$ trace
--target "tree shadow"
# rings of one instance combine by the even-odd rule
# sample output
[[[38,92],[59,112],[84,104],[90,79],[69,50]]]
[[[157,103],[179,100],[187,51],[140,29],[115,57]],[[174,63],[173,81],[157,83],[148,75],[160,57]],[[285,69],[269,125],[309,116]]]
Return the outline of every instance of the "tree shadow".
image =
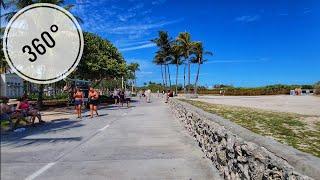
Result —
[[[54,141],[76,141],[81,140],[81,137],[59,138],[38,138],[34,139],[26,138],[28,136],[34,135],[43,134],[51,132],[59,132],[69,130],[74,128],[78,128],[84,126],[84,125],[79,123],[82,121],[78,121],[69,119],[57,119],[50,122],[48,122],[40,124],[36,124],[36,126],[35,127],[31,126],[24,126],[25,130],[26,131],[18,132],[14,132],[12,131],[5,134],[1,134],[1,147],[8,146],[10,146],[14,144],[26,144],[26,140],[29,144],[32,142],[48,142],[53,140]]]

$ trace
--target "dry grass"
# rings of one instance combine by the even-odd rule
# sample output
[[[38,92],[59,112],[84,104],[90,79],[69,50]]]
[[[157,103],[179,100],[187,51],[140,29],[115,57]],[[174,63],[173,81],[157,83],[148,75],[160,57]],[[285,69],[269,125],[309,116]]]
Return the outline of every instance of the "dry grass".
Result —
[[[271,137],[280,142],[288,145],[300,150],[314,155],[320,158],[320,117],[307,116],[291,113],[275,112],[251,108],[213,104],[198,101],[188,100],[182,100],[202,109],[208,112],[213,113],[230,120],[258,134]],[[315,120],[307,122],[304,120],[310,118]]]

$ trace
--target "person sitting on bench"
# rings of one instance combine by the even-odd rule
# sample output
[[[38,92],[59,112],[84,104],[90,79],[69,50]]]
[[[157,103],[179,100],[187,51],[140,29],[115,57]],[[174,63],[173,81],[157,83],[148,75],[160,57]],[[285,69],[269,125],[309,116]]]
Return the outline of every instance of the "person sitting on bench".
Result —
[[[29,104],[28,99],[26,96],[23,96],[18,103],[17,106],[16,110],[21,112],[22,113],[24,117],[31,116],[31,120],[33,127],[34,125],[35,119],[38,118],[39,122],[39,123],[43,123],[46,122],[41,119],[41,115],[37,109],[31,108],[33,107]]]
[[[14,130],[15,128],[23,118],[22,114],[16,111],[12,111],[12,107],[9,105],[8,104],[9,99],[5,97],[1,99],[3,100],[2,101],[0,105],[0,120],[3,121],[9,121],[10,125],[10,130]],[[17,120],[13,125],[13,119],[17,119]]]

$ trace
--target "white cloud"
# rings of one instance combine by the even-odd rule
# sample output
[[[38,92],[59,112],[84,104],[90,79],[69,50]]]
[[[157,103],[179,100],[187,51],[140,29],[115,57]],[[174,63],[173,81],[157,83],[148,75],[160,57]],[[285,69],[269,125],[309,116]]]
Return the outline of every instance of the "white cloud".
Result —
[[[128,9],[129,12],[138,10],[144,7],[144,4],[143,3],[139,3],[134,6]]]
[[[288,16],[290,14],[286,13],[281,13],[278,15],[283,16]]]
[[[269,61],[269,59],[267,58],[259,58],[261,59],[245,60],[212,60],[204,63],[208,64],[221,63],[261,63]]]
[[[243,22],[251,22],[258,21],[260,18],[260,16],[258,15],[249,16],[251,15],[246,15],[244,16],[240,16],[235,18],[236,21]]]
[[[179,20],[167,21],[157,23],[143,24],[134,25],[122,26],[121,26],[109,29],[108,30],[109,33],[118,34],[133,34],[137,33],[137,31],[149,30],[151,29],[160,28],[164,26],[180,22],[183,19],[177,19]]]
[[[136,50],[140,49],[149,48],[156,46],[154,43],[150,43],[146,44],[135,46],[124,48],[120,49],[120,51],[124,52],[125,51],[129,51]]]
[[[152,5],[157,5],[162,4],[166,2],[166,0],[154,0],[153,2],[152,0]]]
[[[303,14],[308,14],[312,12],[312,10],[308,8],[305,8],[303,12]]]
[[[143,77],[145,75],[149,75],[154,73],[151,71],[140,71],[142,72],[138,72],[139,76]]]

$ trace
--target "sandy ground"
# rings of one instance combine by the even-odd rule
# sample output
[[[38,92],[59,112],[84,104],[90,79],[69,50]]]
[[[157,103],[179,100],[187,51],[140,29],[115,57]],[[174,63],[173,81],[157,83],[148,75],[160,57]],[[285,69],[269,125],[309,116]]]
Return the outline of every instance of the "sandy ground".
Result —
[[[231,105],[263,109],[267,110],[285,112],[289,112],[301,114],[306,115],[320,116],[320,97],[310,96],[291,96],[287,95],[271,96],[213,96],[207,95],[205,96],[200,96],[198,100],[205,102],[217,104]]]

